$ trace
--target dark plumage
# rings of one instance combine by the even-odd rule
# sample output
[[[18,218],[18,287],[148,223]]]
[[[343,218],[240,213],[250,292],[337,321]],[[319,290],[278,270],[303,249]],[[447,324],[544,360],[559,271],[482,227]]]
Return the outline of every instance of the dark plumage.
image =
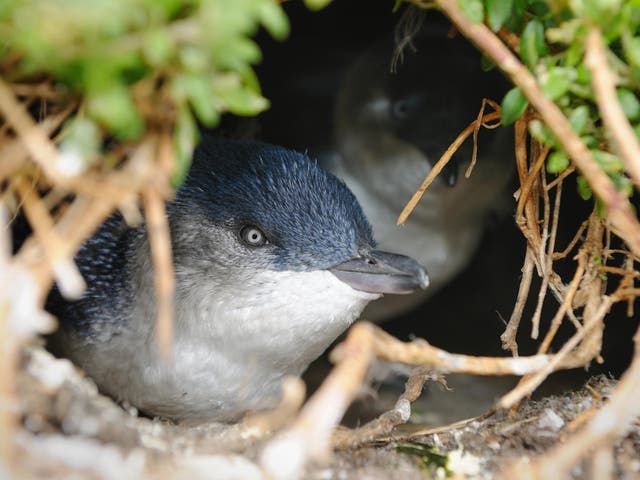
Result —
[[[247,410],[266,408],[277,402],[281,379],[286,375],[298,375],[353,321],[368,302],[387,292],[406,293],[428,283],[425,271],[408,257],[373,251],[372,231],[356,200],[343,183],[301,154],[263,143],[205,138],[196,151],[190,174],[167,207],[171,233],[176,280],[173,358],[169,364],[160,358],[155,339],[156,308],[152,269],[145,227],[128,228],[120,215],[113,215],[81,249],[75,259],[89,286],[78,302],[64,301],[55,290],[49,298],[48,308],[61,319],[61,327],[51,342],[57,350],[80,364],[104,392],[135,405],[147,413],[191,421],[235,419]]]
[[[201,144],[196,150],[190,174],[169,208],[172,217],[199,215],[205,221],[211,221],[238,229],[243,224],[259,225],[273,245],[267,260],[269,269],[300,271],[328,268],[355,255],[359,248],[371,248],[375,246],[371,229],[356,199],[343,182],[319,167],[307,157],[297,152],[258,142],[217,140],[212,139]],[[215,172],[211,167],[212,160],[216,162]]]

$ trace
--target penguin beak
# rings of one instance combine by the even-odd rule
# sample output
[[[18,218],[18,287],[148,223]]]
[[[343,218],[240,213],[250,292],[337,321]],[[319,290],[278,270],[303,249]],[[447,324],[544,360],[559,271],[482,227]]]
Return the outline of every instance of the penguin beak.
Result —
[[[409,257],[402,255],[379,251],[371,251],[360,256],[339,264],[329,269],[337,278],[355,289],[372,293],[409,294],[420,288],[425,289],[429,284],[429,279],[425,268]]]
[[[420,136],[418,139],[415,132],[406,132],[403,130],[398,133],[398,137],[410,143],[424,154],[425,158],[434,162],[439,159],[439,153],[444,153],[441,150],[441,145],[439,145],[427,137]],[[451,188],[456,186],[458,178],[459,165],[455,157],[450,159],[440,173],[437,178],[444,185]]]

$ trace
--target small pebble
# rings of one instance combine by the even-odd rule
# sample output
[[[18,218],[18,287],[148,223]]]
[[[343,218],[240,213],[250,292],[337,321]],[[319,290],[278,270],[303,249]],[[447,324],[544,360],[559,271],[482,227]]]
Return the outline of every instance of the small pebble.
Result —
[[[558,432],[565,424],[564,420],[553,410],[549,408],[546,408],[538,421],[538,427],[541,429],[550,430],[554,432]]]

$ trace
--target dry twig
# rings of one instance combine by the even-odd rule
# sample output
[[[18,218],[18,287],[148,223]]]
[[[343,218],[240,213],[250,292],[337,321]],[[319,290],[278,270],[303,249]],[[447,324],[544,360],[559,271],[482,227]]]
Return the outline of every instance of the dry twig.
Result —
[[[629,123],[616,95],[616,80],[612,71],[608,66],[605,47],[601,31],[595,26],[591,26],[585,42],[586,46],[585,62],[591,72],[594,91],[599,110],[608,133],[614,144],[615,149],[619,152],[627,170],[632,177],[636,185],[640,187],[640,142]]]
[[[450,145],[445,152],[435,164],[429,172],[427,176],[421,185],[409,201],[399,216],[397,222],[398,226],[404,224],[411,213],[415,208],[429,186],[446,165],[455,153],[469,136],[475,132],[479,125],[496,120],[500,118],[500,112],[492,112],[483,116],[479,119],[474,120],[470,125],[466,127]]]
[[[0,78],[0,112],[9,126],[10,125],[21,139],[32,159],[38,163],[51,179],[62,181],[64,176],[59,173],[53,166],[57,164],[56,160],[59,156],[59,152],[48,136],[38,127],[29,114],[26,109],[15,97],[9,85]]]
[[[397,401],[393,409],[384,413],[375,419],[365,425],[354,430],[345,429],[334,432],[333,441],[333,447],[337,449],[352,448],[390,434],[396,426],[406,423],[409,419],[411,412],[411,404],[419,398],[427,380],[435,380],[444,383],[444,377],[433,374],[427,367],[417,367],[410,376],[406,383],[405,389],[403,393]]]
[[[306,385],[300,378],[291,376],[284,378],[282,385],[282,398],[279,405],[274,409],[270,411],[247,414],[242,423],[251,430],[257,430],[259,435],[279,430],[291,422],[296,416],[304,402],[306,390]]]

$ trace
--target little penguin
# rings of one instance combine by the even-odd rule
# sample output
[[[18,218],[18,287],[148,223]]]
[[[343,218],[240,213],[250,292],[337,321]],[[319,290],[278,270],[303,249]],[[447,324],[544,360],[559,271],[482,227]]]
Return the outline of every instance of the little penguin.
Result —
[[[463,37],[449,38],[446,26],[435,23],[425,25],[412,41],[413,48],[406,46],[394,73],[391,69],[395,46],[392,36],[380,40],[358,58],[348,70],[338,92],[334,113],[334,142],[329,150],[319,155],[324,166],[346,182],[358,199],[371,223],[380,246],[412,257],[428,269],[431,282],[429,290],[402,297],[388,297],[372,303],[365,312],[366,317],[380,321],[398,316],[415,307],[447,283],[467,265],[478,246],[492,209],[501,210],[500,199],[507,197],[505,189],[514,172],[512,131],[504,128],[480,133],[478,160],[469,179],[463,174],[471,159],[472,141],[468,140],[431,185],[404,226],[395,225],[399,214],[436,162],[461,131],[476,119],[484,97],[500,101],[509,84],[496,72],[484,72],[481,67],[480,55]]]
[[[429,285],[426,269],[409,257],[377,250],[370,226],[356,198],[343,182],[321,168],[305,154],[254,141],[223,140],[205,136],[196,149],[189,175],[167,206],[175,271],[175,321],[171,360],[162,359],[155,339],[156,303],[149,243],[145,226],[129,227],[118,213],[111,216],[81,248],[75,259],[88,285],[80,301],[65,301],[54,288],[46,307],[60,319],[60,328],[51,341],[53,350],[75,361],[97,384],[100,390],[120,401],[125,401],[147,414],[194,423],[208,421],[235,421],[247,412],[275,407],[279,399],[282,377],[299,374],[357,319],[365,306],[385,293],[406,294]]]

